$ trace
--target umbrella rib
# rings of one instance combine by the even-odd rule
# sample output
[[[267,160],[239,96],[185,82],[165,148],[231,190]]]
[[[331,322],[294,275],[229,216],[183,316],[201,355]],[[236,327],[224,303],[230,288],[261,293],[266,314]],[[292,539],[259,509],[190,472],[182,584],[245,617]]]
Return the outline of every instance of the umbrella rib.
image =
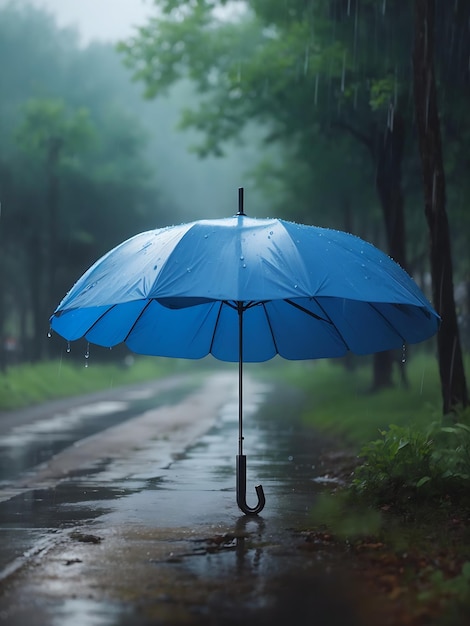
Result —
[[[137,317],[131,327],[129,331],[125,337],[122,343],[126,343],[129,337],[144,313],[150,305],[153,299],[149,299],[147,303]]]
[[[374,303],[368,303],[371,308],[377,313],[392,330],[395,333],[400,337],[404,345],[406,343],[406,339],[403,336],[383,313],[378,309]]]
[[[312,298],[321,309],[324,313],[327,319],[321,317],[316,314],[295,302],[289,299],[286,299],[285,302],[296,308],[302,312],[307,314],[316,319],[330,324],[334,326],[333,322],[331,320],[321,305],[317,302],[315,298]]]
[[[114,305],[112,305],[101,314],[86,331],[83,335],[84,336],[92,330],[109,312],[117,306],[115,303]]]
[[[277,354],[279,354],[279,350],[278,349],[277,344],[268,313],[265,302],[262,302],[261,304],[265,313],[266,318],[269,328],[273,342],[275,349]]]
[[[311,316],[320,321],[325,322],[329,324],[334,328],[336,332],[348,351],[351,351],[347,341],[345,339],[324,308],[318,301],[316,298],[312,298],[324,314],[326,319],[319,316],[298,304],[289,299],[286,299],[286,302],[305,313]]]
[[[220,305],[216,320],[214,326],[213,334],[212,335],[209,353],[212,354],[212,350],[219,321],[221,315],[222,307],[224,303],[229,305],[231,307],[230,303],[224,301],[220,301]]]

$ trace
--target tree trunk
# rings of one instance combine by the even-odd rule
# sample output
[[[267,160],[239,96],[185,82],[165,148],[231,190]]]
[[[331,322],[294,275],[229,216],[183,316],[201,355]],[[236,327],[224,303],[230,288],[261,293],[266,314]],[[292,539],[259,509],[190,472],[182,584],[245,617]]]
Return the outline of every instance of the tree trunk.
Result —
[[[58,243],[59,192],[59,186],[58,167],[63,140],[59,137],[51,137],[49,141],[46,167],[47,175],[47,201],[48,211],[47,230],[45,235],[47,259],[46,280],[47,285],[45,303],[45,310],[49,312],[53,311],[57,295],[56,292],[56,277],[58,261],[57,247]],[[49,343],[42,341],[41,353],[44,358],[49,357]],[[46,315],[43,321],[47,319]],[[40,330],[39,327],[36,332]]]
[[[37,362],[44,359],[46,355],[46,322],[47,318],[46,314],[47,308],[46,302],[47,284],[46,266],[45,257],[45,247],[41,231],[33,234],[28,243],[28,270],[29,288],[31,304],[31,324],[33,333],[30,345],[27,346],[27,358],[33,362]]]
[[[404,206],[404,197],[402,187],[402,166],[405,132],[403,117],[390,106],[387,128],[384,135],[379,134],[379,144],[376,150],[377,169],[376,180],[376,185],[383,212],[388,249],[390,256],[405,269],[407,265],[406,256],[406,236]],[[395,354],[391,351],[374,354],[374,361],[372,391],[393,386],[393,364],[396,360]],[[402,377],[407,376],[402,368]]]
[[[468,396],[454,299],[453,276],[450,236],[446,208],[446,193],[434,66],[434,44],[435,10],[434,2],[429,0],[415,0],[415,38],[413,54],[413,73],[415,110],[422,167],[424,196],[424,207],[430,235],[430,259],[434,305],[443,320],[437,339],[439,366],[444,415],[459,406],[468,406]]]

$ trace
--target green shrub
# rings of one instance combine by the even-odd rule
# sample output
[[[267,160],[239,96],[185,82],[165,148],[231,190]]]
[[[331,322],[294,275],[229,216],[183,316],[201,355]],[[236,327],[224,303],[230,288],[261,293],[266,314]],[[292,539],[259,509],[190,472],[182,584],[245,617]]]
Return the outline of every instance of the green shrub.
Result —
[[[358,492],[368,494],[380,501],[405,495],[423,487],[436,478],[436,468],[433,455],[434,451],[433,440],[417,428],[392,425],[388,429],[380,431],[380,438],[363,446],[359,456],[365,459],[363,464],[356,469],[353,486]]]
[[[440,424],[435,425],[433,435],[436,441],[436,447],[434,455],[435,462],[440,465],[443,469],[442,477],[448,482],[452,482],[455,488],[461,487],[464,488],[470,485],[470,408],[458,411],[454,414],[445,417]]]
[[[468,409],[453,417],[446,417],[442,421],[432,423],[427,431],[416,426],[405,427],[392,425],[386,430],[380,432],[381,437],[364,445],[359,456],[365,460],[356,470],[352,488],[357,492],[370,497],[379,503],[392,500],[401,502],[412,497],[416,500],[429,499],[448,499],[459,500],[466,498],[470,485],[470,410]]]

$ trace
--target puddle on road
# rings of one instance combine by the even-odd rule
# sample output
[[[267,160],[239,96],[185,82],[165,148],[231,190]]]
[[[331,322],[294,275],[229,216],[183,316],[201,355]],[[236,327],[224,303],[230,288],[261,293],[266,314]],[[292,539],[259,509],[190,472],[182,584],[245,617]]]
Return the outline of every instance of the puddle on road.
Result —
[[[135,415],[161,406],[177,404],[195,388],[195,380],[177,383],[174,389],[163,390],[150,387],[144,389],[126,390],[120,400],[94,402],[83,406],[79,405],[66,411],[56,413],[49,417],[14,426],[7,434],[3,434],[0,443],[0,486],[7,485],[13,480],[43,463],[78,440],[86,438],[111,426],[115,426]]]
[[[301,396],[279,388],[275,392],[259,382],[248,386],[244,416],[244,450],[248,460],[247,502],[255,504],[254,484],[263,484],[267,502],[261,516],[245,517],[237,508],[235,494],[235,458],[238,446],[238,404],[229,398],[217,424],[194,446],[151,477],[101,484],[100,472],[65,482],[55,489],[24,496],[23,515],[34,525],[52,529],[75,526],[104,539],[98,545],[76,543],[70,536],[40,563],[41,578],[33,578],[25,592],[32,597],[47,597],[48,606],[41,608],[59,624],[79,623],[83,626],[178,624],[285,624],[290,623],[352,626],[357,623],[346,588],[335,569],[325,568],[321,548],[306,545],[299,532],[308,526],[318,487],[313,480],[323,473],[319,461],[325,442],[300,424]],[[112,462],[102,475],[112,478]],[[3,524],[19,522],[4,516]],[[19,625],[26,614],[16,613]]]

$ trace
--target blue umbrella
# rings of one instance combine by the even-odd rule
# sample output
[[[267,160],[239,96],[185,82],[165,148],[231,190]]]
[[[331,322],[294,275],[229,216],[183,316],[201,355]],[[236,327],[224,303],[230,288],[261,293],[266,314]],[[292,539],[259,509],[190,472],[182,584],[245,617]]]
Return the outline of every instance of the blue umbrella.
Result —
[[[287,359],[313,359],[342,356],[348,352],[362,355],[401,347],[405,344],[421,342],[437,332],[440,318],[410,276],[385,254],[367,242],[348,233],[275,219],[248,218],[243,211],[243,192],[240,188],[238,215],[228,218],[202,220],[144,232],[125,241],[100,258],[77,282],[62,300],[50,320],[52,329],[70,342],[84,337],[88,342],[107,347],[125,343],[132,351],[142,354],[195,359],[211,354],[217,359],[239,363],[239,453],[237,457],[237,503],[245,514],[257,514],[264,508],[265,500],[262,485],[255,486],[259,501],[254,508],[246,504],[246,459],[242,448],[243,363],[267,361],[278,354]]]

